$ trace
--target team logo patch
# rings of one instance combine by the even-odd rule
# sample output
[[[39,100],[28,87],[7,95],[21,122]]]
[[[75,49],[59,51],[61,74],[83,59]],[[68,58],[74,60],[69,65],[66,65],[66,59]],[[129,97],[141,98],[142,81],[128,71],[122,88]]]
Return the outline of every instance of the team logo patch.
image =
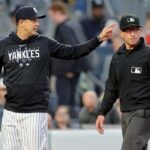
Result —
[[[141,74],[142,72],[142,68],[140,67],[131,67],[131,73],[134,74]]]
[[[35,13],[38,13],[36,8],[34,6],[33,10],[34,8]]]
[[[27,44],[22,44],[24,45],[19,45],[19,49],[18,47],[17,49],[8,51],[8,53],[9,63],[14,62],[18,63],[20,67],[29,66],[30,66],[30,62],[34,60],[35,61],[40,59],[40,51],[39,47],[35,48],[30,48],[25,45]]]
[[[127,22],[135,22],[135,19],[133,18],[127,18]]]

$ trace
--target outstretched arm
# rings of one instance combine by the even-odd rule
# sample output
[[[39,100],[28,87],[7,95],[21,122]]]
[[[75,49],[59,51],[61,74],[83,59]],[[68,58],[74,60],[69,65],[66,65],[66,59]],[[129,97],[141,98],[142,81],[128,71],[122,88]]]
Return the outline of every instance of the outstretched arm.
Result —
[[[98,37],[95,38],[86,42],[86,43],[74,45],[73,46],[69,45],[65,45],[58,42],[54,40],[50,39],[49,44],[50,53],[52,57],[64,59],[75,59],[79,58],[88,54],[97,47],[104,41],[109,39],[111,37],[113,28],[116,25],[112,24],[114,25],[106,26],[98,36]]]

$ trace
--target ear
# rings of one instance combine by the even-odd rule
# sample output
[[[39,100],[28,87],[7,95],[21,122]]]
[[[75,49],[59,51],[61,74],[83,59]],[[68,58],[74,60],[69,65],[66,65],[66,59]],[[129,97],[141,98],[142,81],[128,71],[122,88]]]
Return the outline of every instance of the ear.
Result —
[[[140,28],[140,36],[144,36],[144,32],[142,28]]]
[[[18,22],[18,24],[20,27],[23,23],[23,20],[21,18]]]

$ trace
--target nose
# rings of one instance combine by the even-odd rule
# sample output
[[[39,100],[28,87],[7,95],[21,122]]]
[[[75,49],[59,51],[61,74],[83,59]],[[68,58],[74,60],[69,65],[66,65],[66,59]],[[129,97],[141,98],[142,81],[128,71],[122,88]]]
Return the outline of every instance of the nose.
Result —
[[[34,24],[35,26],[39,27],[39,20],[37,18],[35,21],[34,19]]]
[[[135,31],[133,30],[131,30],[131,35],[134,35],[135,33]]]
[[[37,20],[35,24],[37,25],[35,26],[39,26],[39,21]]]

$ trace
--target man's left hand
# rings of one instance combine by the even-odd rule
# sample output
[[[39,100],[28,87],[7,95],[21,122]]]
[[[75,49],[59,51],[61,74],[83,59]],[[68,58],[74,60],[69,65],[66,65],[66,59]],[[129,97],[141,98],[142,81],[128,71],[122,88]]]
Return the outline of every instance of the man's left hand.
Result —
[[[102,42],[111,38],[112,34],[112,31],[114,27],[116,24],[114,24],[104,27],[102,31],[98,36],[99,41]]]

